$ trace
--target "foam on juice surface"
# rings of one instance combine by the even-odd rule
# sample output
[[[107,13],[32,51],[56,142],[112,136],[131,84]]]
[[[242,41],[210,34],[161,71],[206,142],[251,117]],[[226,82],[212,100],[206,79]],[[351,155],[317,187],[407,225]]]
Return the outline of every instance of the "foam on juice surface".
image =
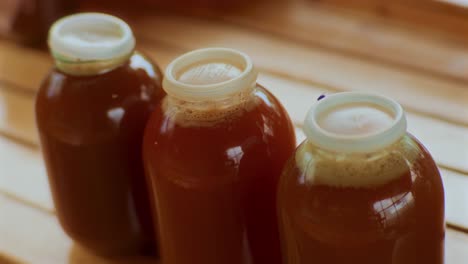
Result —
[[[223,61],[207,61],[201,62],[189,66],[179,72],[176,77],[179,81],[187,84],[198,85],[207,85],[220,83],[234,79],[242,73],[242,69],[232,63],[227,62]]]
[[[306,183],[339,187],[370,188],[383,185],[407,173],[419,155],[420,151],[419,146],[408,135],[404,135],[401,139],[393,144],[379,150],[367,153],[354,153],[336,152],[320,148],[310,141],[303,143],[296,152],[296,165],[304,174],[304,179]],[[338,141],[340,137],[355,137],[361,140],[369,136],[385,131],[393,126],[395,119],[394,114],[379,106],[371,103],[347,103],[326,110],[316,115],[316,122],[325,132],[336,135]]]
[[[321,114],[317,119],[318,125],[327,132],[345,136],[356,136],[372,134],[380,132],[388,128],[393,124],[394,120],[393,114],[381,107],[368,103],[350,103],[330,109]]]
[[[304,182],[311,184],[325,185],[337,187],[371,188],[380,186],[395,180],[408,172],[420,153],[419,147],[409,136],[405,136],[402,140],[380,151],[366,154],[358,153],[337,154],[322,150],[318,148],[309,142],[306,142],[299,147],[296,153],[296,165],[304,174]]]

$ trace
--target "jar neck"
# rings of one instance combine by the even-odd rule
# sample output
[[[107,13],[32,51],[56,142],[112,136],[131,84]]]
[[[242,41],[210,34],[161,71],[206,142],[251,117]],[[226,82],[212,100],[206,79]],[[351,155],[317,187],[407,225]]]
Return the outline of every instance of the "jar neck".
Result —
[[[255,100],[255,93],[256,89],[248,89],[226,98],[215,100],[211,99],[191,101],[181,99],[168,95],[163,102],[162,106],[166,116],[173,120],[176,123],[182,126],[190,126],[205,127],[214,125],[240,116],[251,109],[255,107],[257,100]]]
[[[370,151],[364,152],[344,152],[332,150],[320,146],[314,141],[307,139],[304,141],[302,151],[307,151],[312,152],[316,157],[320,157],[322,159],[328,159],[333,160],[337,162],[343,161],[349,159],[354,159],[371,160],[377,157],[384,156],[391,152],[396,151],[394,150],[400,151],[401,149],[405,149],[408,145],[412,145],[412,139],[407,135],[409,134],[404,134],[393,143],[387,146],[383,147],[379,149],[374,149]]]
[[[90,76],[102,74],[113,70],[119,67],[124,64],[130,59],[134,52],[132,52],[122,56],[105,60],[101,60],[83,61],[77,58],[71,59],[66,57],[59,54],[53,54],[55,62],[55,66],[61,71],[67,74],[74,76]]]
[[[243,105],[247,104],[253,100],[256,89],[255,87],[248,87],[236,93],[226,97],[218,99],[208,98],[193,100],[187,100],[172,96],[168,94],[167,99],[168,103],[175,106],[189,110],[196,111],[220,111],[220,112],[234,108]]]

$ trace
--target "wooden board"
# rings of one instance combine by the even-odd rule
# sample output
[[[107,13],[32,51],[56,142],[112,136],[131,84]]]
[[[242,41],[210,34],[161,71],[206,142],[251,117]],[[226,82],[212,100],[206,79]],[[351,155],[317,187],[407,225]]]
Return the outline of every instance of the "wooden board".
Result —
[[[354,12],[348,9],[322,5],[315,1],[295,1],[291,3],[281,1],[270,4],[266,7],[261,6],[226,16],[212,15],[232,24],[266,33],[273,33],[281,37],[312,46],[325,52],[334,52],[357,59],[376,62],[390,66],[402,68],[409,72],[437,75],[442,78],[464,81],[468,80],[468,60],[466,40],[453,37],[449,38],[443,36],[429,27],[424,27],[399,23],[370,14]]]
[[[390,23],[374,17],[336,9],[309,1],[296,0],[286,3],[278,1],[240,12],[221,15],[208,12],[204,17],[158,12],[139,16],[125,15],[133,26],[139,41],[139,49],[144,50],[164,67],[171,60],[182,53],[192,49],[209,46],[222,46],[240,49],[251,55],[260,71],[259,82],[269,88],[285,106],[294,121],[299,142],[305,138],[300,128],[306,112],[319,95],[343,91],[365,90],[385,94],[399,100],[407,111],[410,132],[417,136],[429,149],[441,169],[446,190],[446,213],[448,224],[446,243],[446,264],[464,264],[468,258],[468,131],[468,51],[463,41],[400,24]],[[52,63],[46,52],[18,46],[5,40],[0,40],[0,263],[97,263],[158,263],[151,259],[109,260],[98,258],[72,243],[58,225],[39,148],[34,119],[34,95]]]
[[[428,27],[434,28],[442,32],[449,32],[450,34],[457,35],[461,38],[465,38],[464,34],[468,28],[468,10],[466,7],[466,1],[454,0],[434,1],[436,0],[414,0],[410,1],[400,0],[394,0],[390,1],[380,0],[318,0],[318,1],[343,7],[353,8],[366,11],[387,18]]]

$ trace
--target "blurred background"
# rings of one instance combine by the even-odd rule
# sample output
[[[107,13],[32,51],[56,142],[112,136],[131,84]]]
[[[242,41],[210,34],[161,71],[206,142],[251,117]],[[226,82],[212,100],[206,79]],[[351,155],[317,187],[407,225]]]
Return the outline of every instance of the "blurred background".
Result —
[[[3,36],[8,36],[24,43],[34,44],[43,39],[51,23],[63,15],[80,11],[104,11],[118,15],[133,14],[144,15],[141,13],[157,14],[157,12],[187,14],[201,14],[213,16],[217,16],[229,13],[241,13],[247,10],[265,13],[269,6],[282,2],[287,4],[280,13],[288,12],[288,8],[301,2],[309,2],[308,5],[327,5],[357,10],[366,13],[435,29],[459,35],[463,34],[467,28],[466,18],[468,1],[464,0],[415,0],[411,1],[353,0],[311,0],[305,1],[297,0],[189,0],[61,0],[1,0],[0,5],[0,31]]]
[[[7,36],[25,44],[39,44],[44,38],[50,25],[58,18],[64,15],[76,12],[91,11],[98,11],[112,13],[116,15],[126,15],[135,14],[142,15],[142,12],[146,12],[153,13],[158,11],[191,12],[203,9],[206,10],[229,11],[240,7],[250,1],[237,1],[197,0],[193,1],[187,0],[170,1],[162,0],[138,0],[134,1],[122,0],[19,0],[3,0],[0,4],[1,20],[0,25],[3,35]]]
[[[422,141],[433,155],[443,175],[446,192],[447,237],[446,238],[447,264],[468,263],[468,1],[458,0],[191,0],[0,0],[0,263],[115,263],[108,260],[98,259],[75,247],[57,223],[38,142],[34,116],[34,97],[42,79],[53,64],[47,50],[46,40],[49,26],[57,19],[67,14],[85,11],[102,11],[116,15],[126,20],[134,29],[139,49],[151,56],[163,69],[176,56],[193,49],[212,46],[230,47],[244,51],[252,57],[260,72],[259,81],[277,96],[289,112],[295,124],[299,143],[304,139],[301,129],[303,119],[312,102],[321,94],[360,90],[383,94],[398,100],[408,113],[409,131]]]

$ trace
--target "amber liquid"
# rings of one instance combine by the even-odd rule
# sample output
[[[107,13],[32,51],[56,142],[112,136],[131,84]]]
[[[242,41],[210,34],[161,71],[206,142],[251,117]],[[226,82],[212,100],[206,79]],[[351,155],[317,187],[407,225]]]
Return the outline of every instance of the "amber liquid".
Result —
[[[187,125],[176,123],[169,113],[164,114],[163,110],[155,111],[150,120],[145,134],[144,147],[145,167],[154,192],[160,229],[161,255],[165,264],[244,264],[248,263],[269,264],[281,263],[281,259],[276,216],[276,196],[277,182],[284,164],[295,148],[295,137],[293,127],[284,109],[274,97],[260,86],[251,99],[258,102],[253,108],[235,113],[231,117],[207,126]]]
[[[144,127],[149,116],[164,94],[161,88],[161,72],[146,58],[136,52],[127,63],[109,72],[94,76],[80,77],[67,75],[54,68],[43,84],[38,94],[36,105],[37,123],[51,188],[58,217],[65,231],[76,241],[91,250],[101,255],[130,255],[142,253],[152,253],[155,248],[151,214],[143,170],[141,151]]]
[[[422,148],[419,156],[400,177],[382,186],[371,188],[348,188],[305,184],[301,179],[303,174],[297,167],[294,158],[289,161],[281,180],[278,199],[280,228],[282,236],[285,264],[301,264],[316,263],[339,264],[345,263],[368,264],[413,264],[417,263],[434,264],[444,264],[444,198],[442,182],[437,168],[429,154]]]

